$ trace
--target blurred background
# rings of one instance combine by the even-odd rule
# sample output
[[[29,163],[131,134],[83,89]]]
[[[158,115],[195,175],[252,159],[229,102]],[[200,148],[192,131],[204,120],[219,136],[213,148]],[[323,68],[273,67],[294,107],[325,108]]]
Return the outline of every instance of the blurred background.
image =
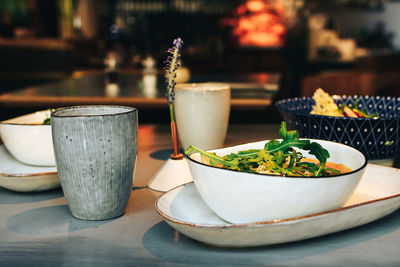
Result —
[[[390,0],[164,0],[2,0],[0,6],[0,94],[8,93],[29,87],[55,83],[76,77],[77,73],[102,72],[110,68],[110,57],[120,72],[141,74],[150,67],[159,72],[166,56],[165,50],[171,46],[174,38],[181,37],[184,42],[182,57],[185,70],[190,77],[187,81],[219,80],[223,81],[248,82],[250,77],[253,84],[271,83],[271,77],[279,77],[272,81],[276,86],[268,96],[273,101],[283,98],[297,96],[310,96],[319,86],[329,93],[342,94],[360,94],[400,96],[399,54],[400,42],[400,1]],[[240,122],[273,122],[278,120],[272,103],[259,114],[239,112],[243,116],[236,116]],[[10,110],[3,107],[2,118],[12,115]],[[238,98],[250,97],[242,90]],[[143,122],[157,121],[149,115]],[[159,117],[157,122],[167,120],[168,114],[165,119]],[[253,94],[252,98],[264,97]],[[248,77],[240,80],[241,75]]]

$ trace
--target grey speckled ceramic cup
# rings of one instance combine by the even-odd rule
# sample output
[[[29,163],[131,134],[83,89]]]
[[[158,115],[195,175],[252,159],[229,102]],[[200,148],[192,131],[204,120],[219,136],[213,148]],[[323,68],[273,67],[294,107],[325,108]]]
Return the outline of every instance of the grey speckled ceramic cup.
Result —
[[[114,218],[120,216],[125,212],[134,179],[134,170],[136,163],[138,141],[137,137],[138,123],[137,110],[131,107],[100,105],[93,105],[89,106],[77,106],[58,109],[51,114],[53,142],[59,179],[70,210],[74,217],[85,220],[102,220]]]

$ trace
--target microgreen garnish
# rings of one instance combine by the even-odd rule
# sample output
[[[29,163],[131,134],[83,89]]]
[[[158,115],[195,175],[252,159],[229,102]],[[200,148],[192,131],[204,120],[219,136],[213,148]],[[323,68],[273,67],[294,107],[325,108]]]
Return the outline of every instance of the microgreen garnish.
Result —
[[[46,117],[43,121],[42,125],[51,125],[51,117],[50,117],[52,112],[56,110],[54,109],[48,109],[46,113],[47,116]]]
[[[358,104],[359,99],[357,99],[349,105],[343,104],[342,103],[339,107],[339,111],[343,114],[348,117],[361,118],[371,118],[375,119],[379,118],[379,115],[376,113],[370,113],[372,114],[367,113],[367,111],[359,109]]]
[[[325,164],[330,156],[328,151],[322,147],[319,143],[313,142],[307,139],[299,139],[299,135],[297,131],[287,131],[286,122],[282,122],[279,134],[282,139],[281,141],[273,139],[267,142],[263,149],[252,149],[229,154],[221,157],[213,153],[204,151],[194,146],[190,146],[184,153],[188,155],[194,152],[200,153],[204,159],[208,160],[210,165],[233,170],[263,173],[297,176],[324,176],[341,173],[338,170],[330,168],[325,168]],[[307,151],[310,155],[314,155],[320,164],[309,162],[302,162],[303,156],[300,152],[298,152],[293,148],[298,148]]]

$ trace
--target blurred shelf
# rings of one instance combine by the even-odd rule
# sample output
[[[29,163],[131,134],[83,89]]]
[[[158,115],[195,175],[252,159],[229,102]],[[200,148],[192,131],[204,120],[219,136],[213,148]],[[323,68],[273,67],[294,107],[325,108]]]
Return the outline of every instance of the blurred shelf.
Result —
[[[157,85],[153,88],[146,88],[143,82],[143,78],[142,73],[121,71],[118,76],[118,83],[110,85],[107,81],[107,76],[102,72],[90,71],[92,72],[77,72],[72,75],[72,78],[59,82],[30,87],[0,94],[0,104],[2,107],[43,108],[48,108],[75,105],[102,104],[125,105],[133,106],[144,109],[164,109],[168,108],[167,102],[164,97],[164,83],[162,75],[156,75]],[[231,108],[241,110],[245,109],[250,110],[261,110],[266,108],[272,104],[272,98],[279,88],[280,75],[276,74],[258,73],[257,74],[237,75],[209,75],[192,75],[193,79],[191,82],[204,82],[208,81],[221,82],[231,83],[232,91]]]
[[[69,43],[63,40],[58,39],[42,38],[20,38],[22,39],[14,38],[0,38],[0,48],[11,48],[16,49],[20,48],[29,49],[38,49],[42,50],[47,49],[55,49],[59,50],[70,49],[71,47]]]

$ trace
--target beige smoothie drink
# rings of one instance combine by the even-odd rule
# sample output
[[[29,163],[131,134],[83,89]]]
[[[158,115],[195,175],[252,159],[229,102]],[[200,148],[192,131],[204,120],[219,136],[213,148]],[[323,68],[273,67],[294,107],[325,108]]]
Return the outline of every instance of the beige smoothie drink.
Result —
[[[218,83],[198,83],[194,84],[178,84],[175,88],[175,113],[179,139],[185,150],[189,145],[193,145],[205,150],[213,149],[222,147],[223,145],[227,130],[230,110],[230,88],[228,84]]]

